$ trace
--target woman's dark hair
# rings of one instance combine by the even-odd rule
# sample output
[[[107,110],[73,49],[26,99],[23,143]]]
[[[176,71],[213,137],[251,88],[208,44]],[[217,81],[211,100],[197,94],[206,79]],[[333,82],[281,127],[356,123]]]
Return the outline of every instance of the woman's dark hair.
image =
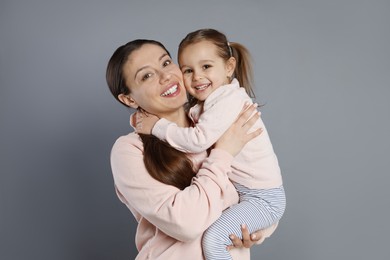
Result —
[[[139,134],[142,140],[144,147],[144,160],[145,166],[151,176],[155,179],[163,183],[174,186],[182,190],[183,189],[191,184],[191,180],[195,176],[196,172],[194,171],[192,161],[182,152],[175,149],[167,143],[152,135]],[[127,95],[131,93],[131,86],[127,86],[123,71],[123,68],[129,57],[134,51],[139,49],[146,44],[151,44],[159,46],[163,49],[170,55],[164,45],[157,41],[142,39],[138,39],[121,46],[113,54],[108,63],[106,74],[106,80],[113,97],[123,104],[117,97],[121,94]]]
[[[174,186],[182,190],[191,184],[191,180],[196,174],[193,169],[193,164],[184,153],[175,149],[166,142],[162,141],[156,137],[152,135],[139,134],[144,144],[144,162],[147,169],[151,176],[160,182]]]

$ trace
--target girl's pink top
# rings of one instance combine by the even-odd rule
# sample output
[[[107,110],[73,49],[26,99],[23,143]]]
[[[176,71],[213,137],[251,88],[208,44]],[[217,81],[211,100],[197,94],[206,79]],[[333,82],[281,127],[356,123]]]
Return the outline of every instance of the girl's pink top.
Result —
[[[163,118],[156,123],[152,130],[152,134],[162,140],[166,141],[172,146],[179,150],[186,152],[193,153],[205,151],[215,143],[231,125],[237,118],[245,103],[253,103],[251,99],[247,94],[244,88],[240,87],[237,79],[234,79],[231,84],[221,86],[208,96],[203,105],[196,105],[190,109],[190,117],[195,122],[195,126],[187,128],[179,127],[175,124]],[[249,188],[260,189],[265,189],[279,187],[282,183],[282,177],[277,157],[275,153],[266,128],[260,117],[252,129],[262,128],[263,132],[259,136],[247,143],[241,151],[234,159],[232,166],[232,170],[229,174],[230,179],[243,185]]]

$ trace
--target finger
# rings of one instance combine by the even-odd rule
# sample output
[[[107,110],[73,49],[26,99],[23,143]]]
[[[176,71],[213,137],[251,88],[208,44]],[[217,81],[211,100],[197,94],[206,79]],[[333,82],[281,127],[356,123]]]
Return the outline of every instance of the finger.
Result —
[[[257,107],[257,104],[254,104],[247,106],[245,104],[237,119],[236,122],[241,125],[245,125],[244,124],[251,116]]]
[[[137,123],[136,128],[137,132],[141,132],[142,130],[142,123]]]
[[[229,246],[228,247],[227,245],[226,250],[229,251],[235,247],[231,245]]]
[[[230,235],[230,238],[232,242],[234,247],[242,247],[242,242],[238,237],[234,235]]]
[[[247,142],[260,135],[263,131],[262,127],[254,130],[251,129],[255,124],[258,120],[260,116],[260,114],[261,113],[257,112],[246,122],[242,128],[247,134],[248,135],[244,136],[244,141]]]
[[[261,230],[259,230],[251,234],[251,239],[252,241],[257,243],[258,242],[262,240],[264,240],[263,237],[263,231]]]
[[[242,234],[243,240],[242,238],[243,245],[244,247],[249,248],[252,246],[253,242],[251,240],[249,230],[248,230],[246,225],[244,224],[241,225]]]
[[[263,129],[259,128],[261,129],[258,129],[248,134],[247,134],[245,142],[247,142],[255,138],[260,135],[261,135],[261,134],[263,131]]]
[[[136,111],[135,113],[133,113],[130,117],[130,122],[131,126],[136,126],[137,120],[136,116],[137,117]]]
[[[248,114],[251,115],[251,111],[252,112],[257,109],[258,105],[257,103],[255,103],[247,105],[243,108],[245,109],[244,114]]]
[[[138,122],[142,121],[142,119],[143,117],[141,112],[137,111],[136,114],[136,121]]]
[[[142,113],[138,111],[136,113],[136,120],[135,125],[136,129],[138,132],[142,130]]]
[[[236,236],[233,234],[229,236],[230,240],[232,241],[232,245],[229,245],[228,248],[232,248],[236,247],[239,248],[243,246],[241,239],[240,239]]]
[[[246,102],[243,106],[241,112],[240,110],[239,116],[241,116],[252,104],[248,102]]]
[[[254,114],[250,116],[246,122],[243,122],[245,123],[241,126],[245,129],[243,130],[248,130],[257,122],[260,117],[260,112],[255,112]]]
[[[256,121],[260,116],[259,112],[257,112],[257,104],[253,104],[247,108],[244,112],[241,117],[242,126],[245,126],[248,122],[252,123],[256,122]]]

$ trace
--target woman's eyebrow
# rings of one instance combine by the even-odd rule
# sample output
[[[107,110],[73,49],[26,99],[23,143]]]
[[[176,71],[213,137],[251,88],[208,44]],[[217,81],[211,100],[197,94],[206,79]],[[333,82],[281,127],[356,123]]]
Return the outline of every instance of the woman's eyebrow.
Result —
[[[159,59],[160,62],[165,56],[170,56],[166,53],[164,53]]]
[[[147,66],[144,66],[138,69],[135,74],[134,79],[136,79],[138,73],[144,69],[148,67],[149,67],[149,65],[145,65]],[[160,61],[166,56],[170,56],[166,53],[164,53],[164,54],[160,56],[159,61]]]
[[[137,76],[138,73],[148,67],[149,67],[149,65],[145,65],[147,66],[144,66],[138,69],[135,74],[134,79],[135,80]]]

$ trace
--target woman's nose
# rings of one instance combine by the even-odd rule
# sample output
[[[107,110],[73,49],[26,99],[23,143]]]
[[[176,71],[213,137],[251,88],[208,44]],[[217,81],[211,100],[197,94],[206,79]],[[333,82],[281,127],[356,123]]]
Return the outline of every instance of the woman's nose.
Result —
[[[165,82],[170,80],[172,75],[170,74],[172,73],[166,72],[161,72],[160,75],[160,80],[161,82]]]

